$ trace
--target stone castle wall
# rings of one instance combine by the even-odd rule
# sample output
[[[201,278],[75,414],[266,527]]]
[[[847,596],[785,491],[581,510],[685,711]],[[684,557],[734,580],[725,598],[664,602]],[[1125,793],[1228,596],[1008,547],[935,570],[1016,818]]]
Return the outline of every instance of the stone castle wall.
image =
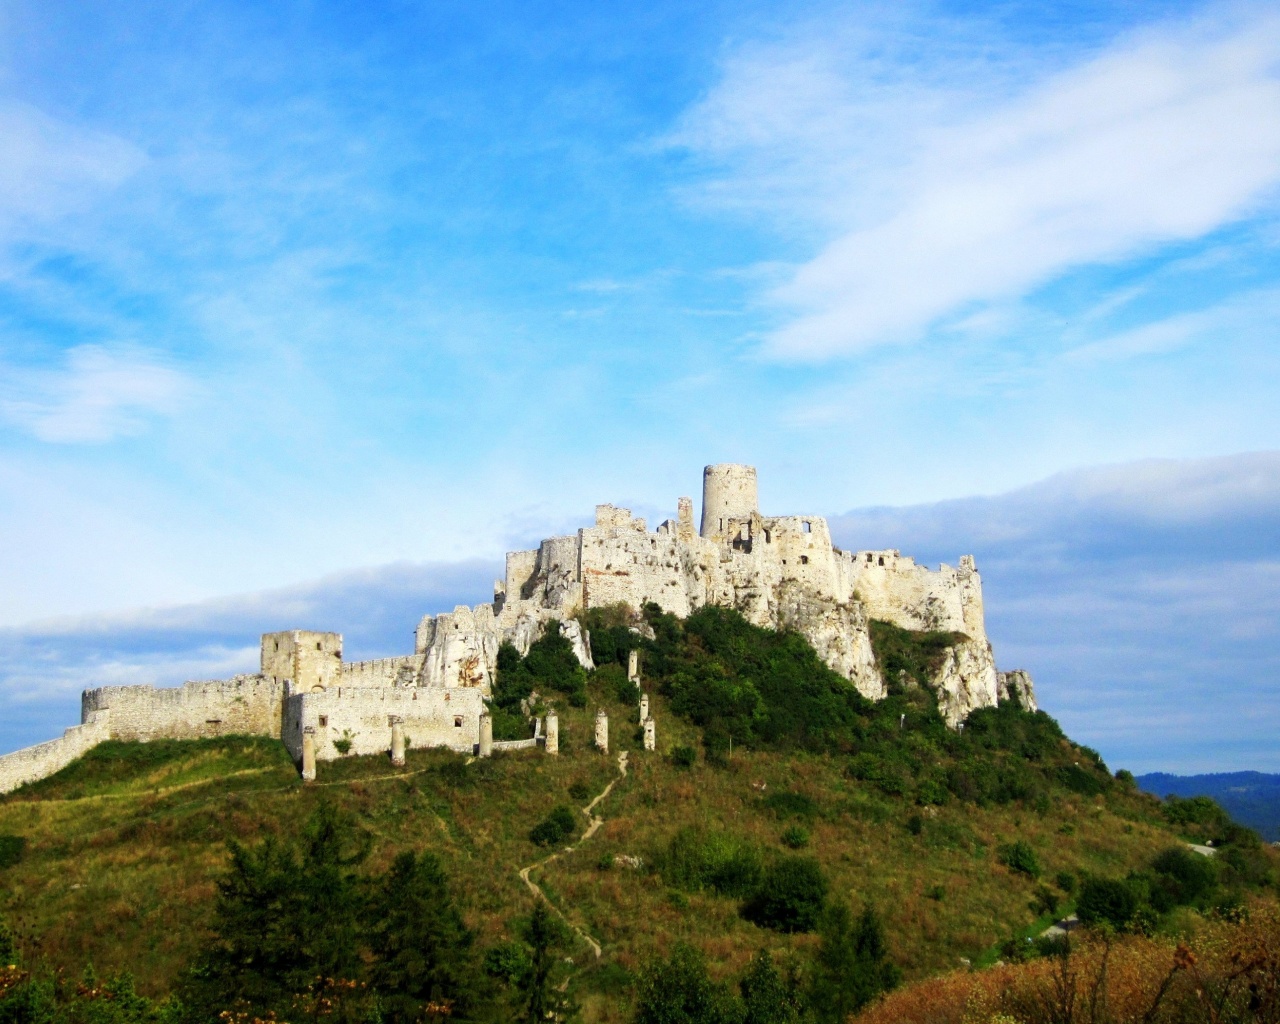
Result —
[[[422,654],[378,659],[342,664],[334,685],[349,687],[407,686],[418,684],[425,659]]]
[[[180,687],[156,688],[148,685],[107,687],[85,691],[82,695],[82,721],[86,723],[95,712],[110,711],[110,739],[145,741],[157,739],[192,739],[241,734],[281,737],[281,710],[287,684],[275,679],[257,675],[236,677],[227,681],[189,682]]]
[[[261,674],[280,681],[291,680],[296,690],[308,690],[323,689],[336,683],[342,664],[342,635],[337,633],[297,630],[264,634],[261,641]]]
[[[320,761],[335,760],[343,756],[334,741],[350,740],[349,755],[387,754],[391,747],[390,716],[401,717],[408,747],[442,747],[471,754],[479,741],[479,718],[484,709],[483,694],[476,688],[446,689],[355,688],[335,687],[320,693],[302,693],[289,696],[285,702],[281,737],[296,762],[301,762],[303,729],[314,728],[316,758]]]
[[[33,782],[54,774],[98,744],[110,738],[109,727],[109,712],[91,712],[83,723],[66,729],[62,737],[0,756],[0,793],[7,793],[26,783]]]

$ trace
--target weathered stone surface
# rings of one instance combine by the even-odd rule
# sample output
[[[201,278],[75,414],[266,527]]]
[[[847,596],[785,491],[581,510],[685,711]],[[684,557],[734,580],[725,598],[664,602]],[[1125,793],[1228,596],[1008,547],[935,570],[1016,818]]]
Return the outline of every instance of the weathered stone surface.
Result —
[[[735,608],[757,627],[793,629],[808,639],[824,662],[870,699],[882,699],[887,691],[870,642],[869,621],[877,618],[907,629],[955,632],[967,638],[949,649],[933,683],[943,715],[956,728],[972,710],[1012,699],[1031,711],[1037,707],[1031,678],[1023,671],[997,673],[984,622],[981,580],[971,555],[934,572],[893,550],[843,551],[833,545],[825,518],[813,516],[762,516],[758,510],[755,468],[718,464],[704,470],[701,530],[695,532],[692,499],[680,497],[677,517],[649,532],[646,521],[610,504],[597,506],[594,526],[542,541],[537,550],[508,553],[505,578],[494,585],[494,602],[421,619],[412,655],[344,664],[341,634],[296,630],[263,635],[260,674],[159,690],[148,686],[110,687],[84,692],[81,724],[62,738],[0,758],[0,792],[51,773],[103,739],[195,738],[240,733],[281,737],[299,762],[307,734],[317,762],[339,756],[338,742],[354,753],[381,753],[395,747],[388,715],[401,717],[404,743],[472,751],[482,746],[482,715],[495,678],[498,648],[505,640],[524,655],[550,620],[556,620],[582,666],[593,668],[590,639],[576,617],[586,609],[621,603],[639,611],[648,601],[682,618],[710,603]],[[523,749],[540,743],[538,738],[492,743],[492,749]],[[549,718],[544,745],[550,753],[558,749],[558,729]],[[602,714],[597,720],[597,745],[608,750],[608,722]],[[641,707],[646,746],[653,742],[652,720]],[[628,676],[638,682],[640,668],[633,655]],[[642,624],[635,630],[652,639],[652,629]]]
[[[998,702],[997,676],[991,645],[983,639],[966,641],[947,649],[946,656],[933,682],[938,701],[939,709],[949,726],[955,728],[976,708],[995,706]]]
[[[997,683],[998,697],[1001,702],[1013,700],[1024,710],[1033,712],[1038,710],[1034,689],[1034,684],[1029,673],[1024,670],[1020,669],[997,673]]]

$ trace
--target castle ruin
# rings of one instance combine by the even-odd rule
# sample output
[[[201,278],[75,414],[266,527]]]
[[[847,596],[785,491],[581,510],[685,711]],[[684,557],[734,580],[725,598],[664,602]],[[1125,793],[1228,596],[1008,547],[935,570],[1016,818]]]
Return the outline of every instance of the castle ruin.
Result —
[[[971,711],[1011,698],[1034,710],[1033,684],[1025,672],[998,673],[985,630],[981,583],[972,555],[934,572],[893,550],[846,551],[833,546],[826,520],[818,516],[764,516],[759,511],[755,467],[726,464],[705,467],[700,525],[695,529],[692,498],[679,498],[677,516],[654,529],[622,507],[597,505],[594,525],[506,556],[505,577],[494,584],[494,601],[422,618],[412,654],[355,663],[343,662],[341,634],[298,630],[263,635],[259,673],[222,681],[185,683],[182,687],[116,686],[84,691],[81,721],[61,738],[0,757],[0,793],[53,773],[103,739],[142,740],[248,734],[281,738],[299,766],[351,754],[391,753],[397,744],[488,754],[490,749],[558,746],[558,723],[539,721],[530,739],[494,742],[487,710],[501,642],[510,641],[523,656],[550,620],[556,620],[584,668],[593,668],[589,637],[576,618],[583,610],[622,603],[638,610],[649,602],[682,618],[706,604],[734,607],[755,626],[796,630],[810,642],[822,659],[870,700],[882,699],[888,691],[871,646],[868,622],[876,618],[910,630],[958,633],[932,683],[947,724],[957,728]]]

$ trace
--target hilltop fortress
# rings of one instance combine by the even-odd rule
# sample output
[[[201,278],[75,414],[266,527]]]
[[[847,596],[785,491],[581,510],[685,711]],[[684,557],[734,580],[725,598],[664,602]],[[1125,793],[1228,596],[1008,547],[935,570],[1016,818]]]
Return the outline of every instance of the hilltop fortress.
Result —
[[[86,690],[82,696],[82,721],[58,739],[0,757],[0,793],[51,774],[104,739],[142,740],[252,734],[282,739],[307,778],[317,760],[380,752],[402,757],[404,745],[443,746],[483,756],[495,748],[540,746],[555,753],[559,727],[552,712],[527,740],[494,742],[485,702],[494,681],[499,645],[508,640],[524,655],[549,621],[556,621],[584,667],[593,668],[590,639],[576,617],[586,609],[623,603],[639,611],[648,601],[681,618],[707,604],[734,607],[756,626],[795,630],[807,638],[825,662],[871,700],[882,699],[888,690],[871,645],[868,622],[876,618],[910,630],[957,633],[933,681],[940,710],[950,726],[959,727],[970,712],[1011,698],[1034,710],[1032,681],[1024,671],[999,673],[985,632],[981,580],[970,555],[932,571],[893,550],[844,551],[833,545],[826,520],[817,516],[764,516],[759,511],[755,468],[730,464],[705,467],[700,524],[695,528],[692,499],[680,497],[677,517],[649,531],[645,520],[611,504],[596,506],[595,525],[506,556],[505,579],[495,582],[493,602],[422,618],[412,655],[352,663],[343,661],[341,634],[298,630],[263,635],[259,674],[174,687],[128,686]]]

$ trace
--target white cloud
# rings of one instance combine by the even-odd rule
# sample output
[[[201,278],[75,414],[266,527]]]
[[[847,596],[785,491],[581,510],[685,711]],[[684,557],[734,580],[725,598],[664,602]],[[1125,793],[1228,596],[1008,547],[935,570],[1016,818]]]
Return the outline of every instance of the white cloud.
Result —
[[[805,212],[825,241],[770,297],[790,319],[769,338],[765,349],[777,358],[816,359],[854,352],[878,343],[912,340],[936,321],[1018,296],[1072,267],[1121,259],[1169,242],[1194,239],[1253,212],[1272,197],[1280,178],[1280,19],[1255,17],[1230,24],[1166,26],[1118,41],[1093,58],[1012,88],[1008,68],[942,58],[939,72],[927,50],[908,66],[890,66],[861,38],[822,39],[741,53],[728,62],[723,80],[684,120],[673,141],[721,163],[730,173],[707,187],[709,200]]]
[[[136,146],[115,136],[75,126],[51,117],[29,105],[9,100],[0,102],[0,208],[0,217],[53,217],[78,209],[96,192],[118,186],[147,162],[144,154]]]
[[[132,349],[111,350],[95,345],[83,345],[68,351],[65,368],[53,371],[7,368],[0,383],[0,415],[40,440],[52,443],[101,443],[143,431],[150,415],[167,415],[176,412],[181,400],[192,391],[187,376],[162,364],[156,356]]]

